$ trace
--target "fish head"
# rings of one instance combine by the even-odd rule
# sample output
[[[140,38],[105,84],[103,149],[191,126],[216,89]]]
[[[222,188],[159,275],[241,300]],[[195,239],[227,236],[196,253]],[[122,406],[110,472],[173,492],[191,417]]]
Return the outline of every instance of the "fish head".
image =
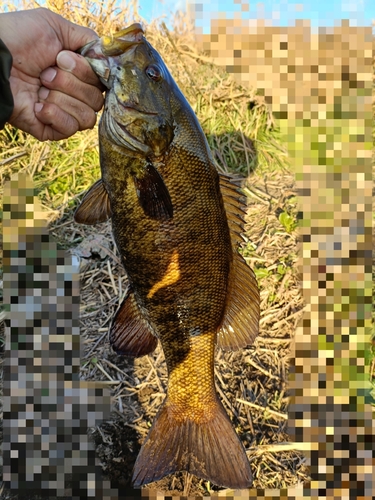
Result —
[[[142,28],[140,24],[134,24],[129,27],[116,33],[111,37],[104,37],[88,44],[79,51],[88,61],[102,82],[107,88],[104,112],[101,125],[101,129],[108,139],[135,156],[159,157],[165,153],[174,138],[174,122],[170,99],[171,94],[170,87],[173,81],[161,58],[144,37]]]

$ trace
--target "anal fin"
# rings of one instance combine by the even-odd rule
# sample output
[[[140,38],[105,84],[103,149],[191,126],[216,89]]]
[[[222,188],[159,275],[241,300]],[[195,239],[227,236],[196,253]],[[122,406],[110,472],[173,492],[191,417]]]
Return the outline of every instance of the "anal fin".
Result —
[[[234,257],[226,308],[224,318],[220,329],[217,336],[217,345],[224,350],[236,350],[251,345],[254,341],[259,329],[260,303],[260,296],[257,281],[254,273],[251,268],[247,265],[242,256],[236,252]]]
[[[143,316],[136,302],[133,292],[129,292],[123,301],[112,322],[110,333],[110,344],[117,354],[139,357],[150,353],[154,351],[157,345],[158,341],[157,337],[152,333],[150,325]]]
[[[109,198],[109,196],[101,179],[99,179],[89,190],[85,195],[80,205],[74,213],[74,218],[77,223],[92,225],[97,223],[104,222],[110,218],[112,214]]]

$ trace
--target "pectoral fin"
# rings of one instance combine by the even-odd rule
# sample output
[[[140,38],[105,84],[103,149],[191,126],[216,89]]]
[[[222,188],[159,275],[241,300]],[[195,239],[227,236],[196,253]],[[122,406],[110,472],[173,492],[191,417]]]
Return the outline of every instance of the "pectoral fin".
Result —
[[[118,354],[139,357],[153,352],[157,345],[158,340],[152,332],[149,324],[142,314],[138,306],[133,293],[131,291],[125,298],[120,308],[117,312],[112,323],[109,336],[112,347]]]
[[[134,177],[134,183],[139,201],[146,215],[152,218],[164,221],[173,218],[173,209],[171,197],[162,177],[152,164],[148,164],[142,173]]]
[[[109,219],[112,215],[108,193],[105,188],[101,178],[91,188],[85,195],[78,209],[75,211],[74,218],[77,223],[92,225],[97,223],[104,222]]]

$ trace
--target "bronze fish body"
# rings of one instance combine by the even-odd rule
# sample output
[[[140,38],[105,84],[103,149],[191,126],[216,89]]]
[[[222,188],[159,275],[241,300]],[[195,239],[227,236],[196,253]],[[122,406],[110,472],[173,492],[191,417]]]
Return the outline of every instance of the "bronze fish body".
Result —
[[[120,354],[139,356],[152,352],[160,339],[166,360],[168,372],[168,389],[167,396],[155,419],[134,466],[133,483],[138,487],[180,470],[185,470],[218,485],[238,489],[251,487],[252,479],[249,463],[244,449],[216,393],[214,381],[214,360],[215,344],[227,350],[251,345],[257,333],[259,314],[259,294],[254,274],[237,252],[243,220],[243,209],[237,184],[228,176],[218,175],[205,136],[193,111],[171,76],[160,56],[146,40],[140,25],[135,24],[111,37],[106,37],[85,46],[81,51],[107,87],[104,112],[99,125],[100,158],[102,177],[85,196],[75,215],[76,222],[92,224],[111,218],[114,236],[129,280],[129,291],[113,321],[110,332],[111,346]]]

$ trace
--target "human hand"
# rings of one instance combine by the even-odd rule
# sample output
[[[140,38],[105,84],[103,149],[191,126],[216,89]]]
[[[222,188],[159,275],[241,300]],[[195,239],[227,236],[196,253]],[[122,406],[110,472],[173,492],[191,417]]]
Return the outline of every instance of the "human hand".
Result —
[[[73,52],[98,36],[89,28],[79,26],[44,8],[0,14],[0,36],[12,55],[13,61],[10,78],[10,84],[14,102],[14,109],[9,121],[13,125],[31,134],[41,141],[65,139],[78,131],[93,127],[96,122],[96,112],[103,106],[102,86],[89,64],[83,57]]]

